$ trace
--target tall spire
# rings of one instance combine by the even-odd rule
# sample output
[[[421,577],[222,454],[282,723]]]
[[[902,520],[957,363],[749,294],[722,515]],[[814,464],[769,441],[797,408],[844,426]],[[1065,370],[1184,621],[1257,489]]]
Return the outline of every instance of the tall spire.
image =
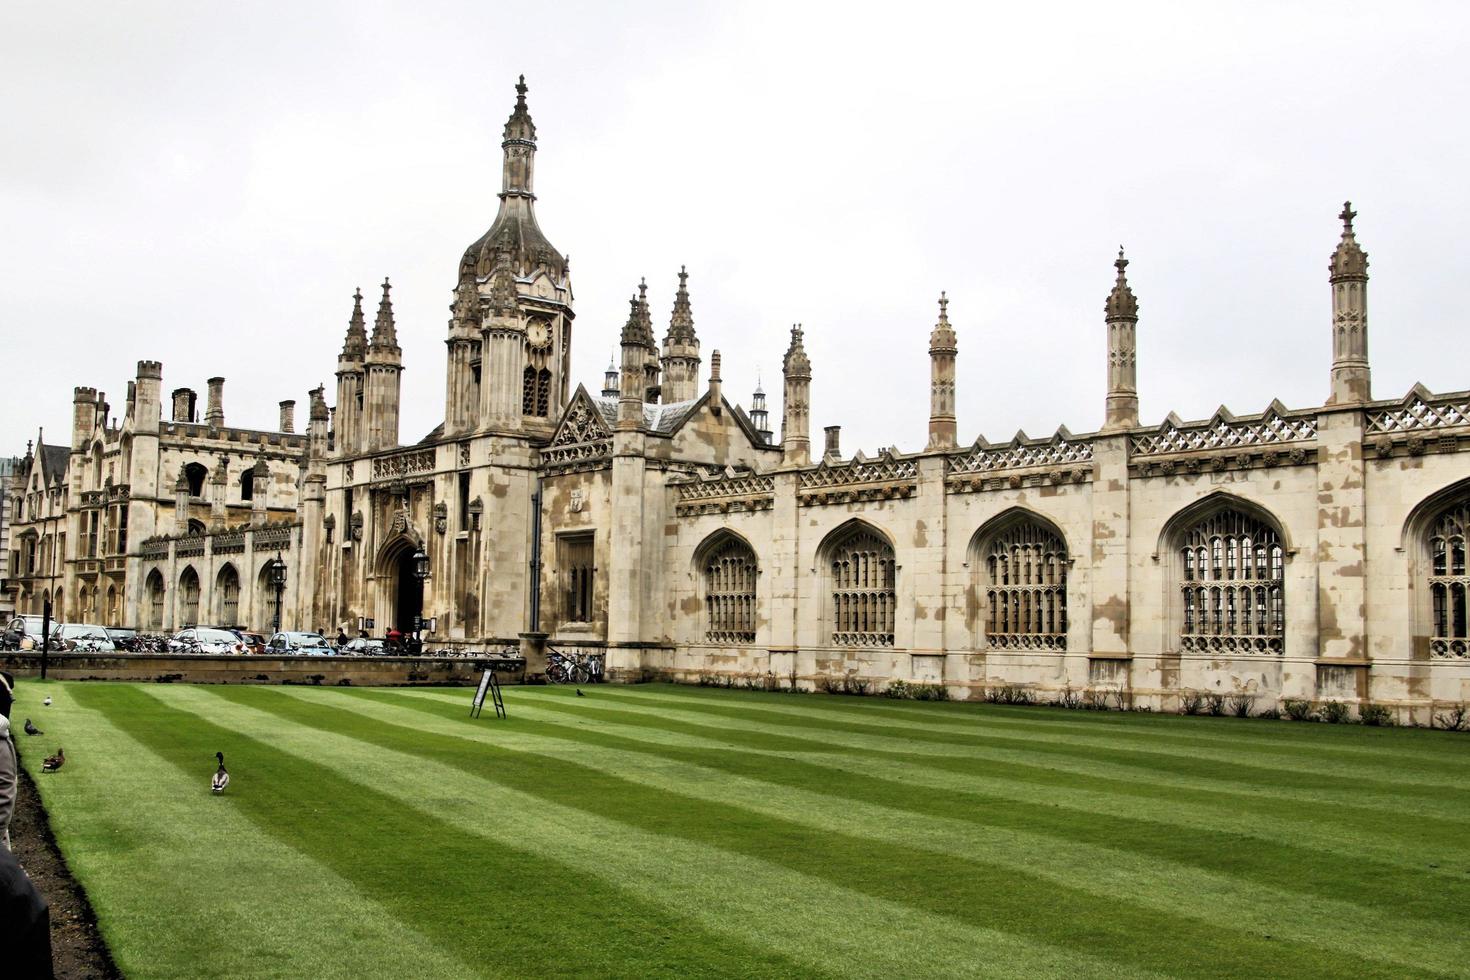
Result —
[[[361,360],[365,352],[367,340],[360,287],[354,291],[354,306],[349,321],[341,357],[345,360]]]
[[[1330,259],[1329,267],[1333,314],[1333,357],[1329,404],[1355,403],[1371,399],[1371,379],[1368,355],[1368,327],[1366,293],[1368,278],[1368,257],[1356,240],[1353,221],[1357,213],[1352,210],[1350,202],[1345,202],[1339,217],[1343,224],[1340,240]]]
[[[928,449],[948,449],[956,446],[956,382],[955,363],[957,352],[957,338],[947,316],[947,295],[942,291],[939,300],[939,317],[930,338],[929,352],[931,359],[931,405]]]
[[[1121,246],[1114,264],[1117,271],[1116,281],[1105,302],[1105,320],[1108,340],[1107,367],[1108,386],[1105,404],[1104,432],[1137,426],[1139,421],[1136,375],[1136,326],[1138,318],[1138,302],[1128,283],[1125,271],[1129,263]]]
[[[604,383],[601,393],[604,398],[617,398],[620,393],[619,372],[614,353],[610,352],[609,363],[604,375]]]
[[[391,284],[386,276],[382,286],[382,294],[370,343],[370,347],[383,348],[393,348],[397,346],[395,325],[390,294]]]
[[[661,401],[669,404],[690,401],[699,396],[700,345],[695,332],[687,284],[688,274],[686,268],[681,266],[679,281],[668,331],[664,339],[661,360],[662,378],[660,386]]]

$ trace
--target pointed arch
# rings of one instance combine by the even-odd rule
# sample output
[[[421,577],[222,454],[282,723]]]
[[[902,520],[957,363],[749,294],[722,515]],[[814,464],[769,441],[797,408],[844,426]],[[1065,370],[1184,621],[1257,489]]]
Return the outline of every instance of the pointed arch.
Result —
[[[1160,539],[1160,554],[1168,556],[1173,582],[1168,599],[1171,633],[1177,637],[1177,649],[1208,655],[1277,655],[1285,653],[1286,614],[1285,566],[1290,550],[1281,522],[1265,507],[1219,490],[1180,510],[1165,523]]]
[[[178,586],[181,605],[180,610],[180,618],[183,626],[193,626],[199,624],[199,609],[201,590],[199,575],[191,564],[186,566],[180,574]]]
[[[106,595],[106,609],[104,625],[115,626],[119,625],[118,591],[115,584],[110,583]]]
[[[219,626],[234,626],[240,624],[239,616],[241,585],[239,573],[232,563],[226,562],[220,569],[216,577],[214,596],[216,604],[214,618]]]
[[[148,602],[149,615],[147,624],[150,629],[157,630],[163,630],[165,621],[165,596],[166,590],[164,578],[160,570],[155,567],[149,573],[145,581],[145,591]]]
[[[1068,626],[1067,587],[1070,558],[1065,536],[1058,524],[1028,508],[1014,506],[988,520],[973,534],[968,553],[979,599],[978,632],[984,636],[986,646],[998,649],[1066,651]]]
[[[203,464],[196,462],[192,462],[185,465],[183,473],[188,484],[189,493],[191,497],[201,497],[208,474],[207,468]]]
[[[722,528],[710,534],[694,551],[694,569],[701,582],[706,618],[706,640],[712,643],[754,643],[756,639],[758,563],[754,549],[746,538],[729,528]]]
[[[1453,482],[1421,500],[1408,514],[1401,533],[1402,546],[1409,559],[1409,592],[1412,600],[1413,648],[1415,655],[1435,661],[1470,661],[1470,573],[1470,566],[1470,478]]]
[[[819,567],[826,575],[825,623],[834,646],[893,647],[896,618],[897,566],[892,538],[884,531],[860,518],[853,518],[831,531],[817,548]]]

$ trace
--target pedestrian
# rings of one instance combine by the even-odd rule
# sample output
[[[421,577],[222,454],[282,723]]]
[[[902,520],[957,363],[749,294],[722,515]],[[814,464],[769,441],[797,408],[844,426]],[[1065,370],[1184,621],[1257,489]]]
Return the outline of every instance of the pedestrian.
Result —
[[[349,642],[347,635],[344,628],[339,625],[339,629],[336,641],[338,649],[345,648]]]
[[[10,850],[0,849],[0,949],[3,953],[5,969],[4,975],[20,980],[49,980],[54,976],[50,932],[49,907]]]
[[[6,850],[10,849],[9,827],[13,815],[18,785],[18,769],[16,749],[11,735],[9,718],[13,703],[14,676],[9,673],[0,671],[0,841]]]
[[[401,651],[403,638],[403,634],[395,628],[390,628],[386,634],[385,638],[387,647],[396,651]]]

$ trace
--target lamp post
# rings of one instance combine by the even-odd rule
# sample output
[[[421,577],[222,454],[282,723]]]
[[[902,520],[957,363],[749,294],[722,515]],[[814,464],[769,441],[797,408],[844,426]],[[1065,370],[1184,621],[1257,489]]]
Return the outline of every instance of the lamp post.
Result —
[[[277,555],[269,564],[269,576],[271,584],[275,591],[275,605],[272,634],[281,632],[282,599],[287,577],[287,567],[278,551]]]
[[[420,612],[415,618],[414,627],[415,653],[422,653],[421,633],[423,616],[422,594],[423,584],[430,575],[430,559],[420,546],[412,557],[414,575],[420,584]]]

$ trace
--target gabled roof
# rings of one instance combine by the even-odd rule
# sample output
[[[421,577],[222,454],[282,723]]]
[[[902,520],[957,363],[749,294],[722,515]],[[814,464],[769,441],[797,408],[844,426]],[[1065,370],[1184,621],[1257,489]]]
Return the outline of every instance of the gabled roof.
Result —
[[[39,457],[41,463],[43,481],[48,487],[54,482],[64,481],[69,462],[70,452],[69,447],[41,445]]]

